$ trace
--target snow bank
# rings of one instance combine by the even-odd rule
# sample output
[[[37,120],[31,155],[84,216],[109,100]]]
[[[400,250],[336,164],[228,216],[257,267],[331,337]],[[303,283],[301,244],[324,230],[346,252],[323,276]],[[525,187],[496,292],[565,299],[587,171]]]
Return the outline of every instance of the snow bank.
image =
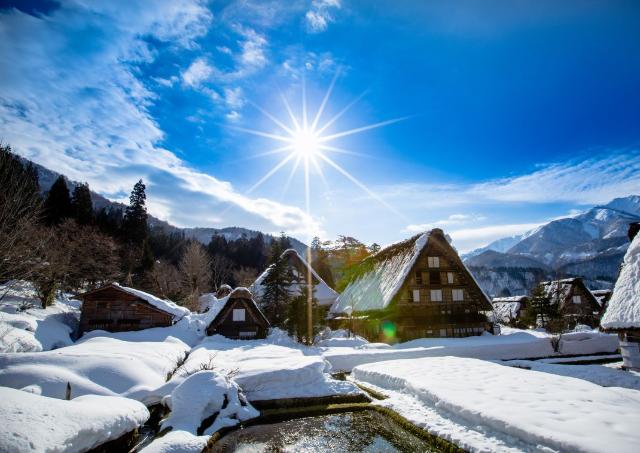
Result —
[[[606,310],[601,321],[601,326],[606,329],[640,328],[640,234],[638,234],[629,247],[625,255],[622,268]]]
[[[184,342],[171,337],[163,342],[128,342],[106,337],[95,337],[75,345],[51,351],[36,353],[8,354],[0,354],[0,385],[20,389],[27,387],[32,391],[53,398],[65,398],[67,382],[71,385],[72,396],[92,394],[133,398],[147,404],[158,402],[165,394],[162,388],[168,375],[185,355],[189,348]]]
[[[171,409],[171,414],[162,424],[162,428],[169,427],[176,430],[186,431],[196,434],[203,421],[214,414],[218,414],[212,425],[205,430],[204,434],[210,435],[224,427],[233,426],[240,422],[258,416],[259,412],[250,405],[242,394],[237,384],[220,373],[210,370],[197,372],[191,375],[175,388],[169,397],[164,400]]]
[[[54,399],[0,386],[0,419],[2,423],[0,430],[0,450],[17,452],[38,451],[77,452],[92,449],[108,441],[116,439],[142,425],[149,417],[149,412],[143,404],[126,398],[89,395],[76,398],[70,401]]]
[[[562,335],[559,352],[555,352],[551,343],[552,336],[548,333],[534,330],[525,330],[503,327],[503,335],[493,335],[486,333],[482,335],[462,338],[422,338],[394,345],[387,349],[372,348],[364,345],[353,348],[337,347],[324,348],[321,355],[330,362],[334,370],[350,371],[354,367],[362,364],[389,360],[447,356],[465,357],[489,360],[504,360],[546,357],[557,355],[589,354],[614,352],[617,348],[617,340],[615,336],[594,331],[586,332],[574,332]]]
[[[122,286],[117,283],[113,283],[113,286],[117,287],[126,292],[147,302],[153,306],[161,310],[173,315],[175,319],[179,319],[191,313],[186,307],[180,306],[173,302],[168,300],[164,300],[143,291],[132,288]]]
[[[365,338],[349,333],[346,329],[340,329],[332,330],[328,328],[316,336],[314,343],[315,346],[320,347],[355,347],[364,345],[369,343]]]
[[[223,374],[231,374],[234,380],[242,389],[250,401],[267,400],[285,398],[297,398],[361,393],[357,387],[350,383],[332,379],[328,373],[331,369],[329,363],[311,349],[307,351],[300,345],[296,347],[272,344],[269,340],[232,340],[216,335],[204,339],[202,343],[193,349],[185,363],[170,383],[179,382],[185,374],[189,374],[204,367],[213,368]],[[306,351],[317,355],[305,355]]]
[[[35,352],[54,349],[72,344],[72,337],[78,323],[80,302],[62,297],[57,298],[53,304],[45,309],[40,308],[41,302],[37,299],[34,288],[30,283],[12,281],[0,286],[0,348],[0,352]]]
[[[575,378],[513,368],[481,360],[452,357],[439,357],[411,360],[400,360],[363,365],[355,368],[352,375],[355,380],[399,393],[439,417],[436,424],[429,423],[436,419],[424,418],[423,424],[430,432],[447,437],[455,432],[450,425],[466,425],[471,435],[454,440],[465,448],[471,450],[534,450],[543,448],[564,451],[605,452],[635,452],[640,442],[640,433],[637,429],[640,418],[640,393],[634,390],[619,388],[606,388]],[[386,403],[402,411],[406,410],[392,400]],[[417,411],[414,418],[422,413]]]
[[[198,436],[186,431],[175,430],[169,432],[163,436],[154,440],[151,444],[141,450],[141,453],[201,453],[205,447],[210,436]]]

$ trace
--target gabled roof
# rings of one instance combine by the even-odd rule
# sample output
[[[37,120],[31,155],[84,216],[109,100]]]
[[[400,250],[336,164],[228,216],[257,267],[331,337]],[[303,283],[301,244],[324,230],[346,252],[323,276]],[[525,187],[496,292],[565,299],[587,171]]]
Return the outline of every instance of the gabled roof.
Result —
[[[512,320],[517,318],[522,308],[522,301],[512,301],[496,302],[494,298],[493,305],[493,312],[494,320],[498,322],[507,323]]]
[[[606,310],[601,321],[601,326],[605,329],[621,329],[640,328],[640,235],[638,233],[629,247],[625,255],[622,268]]]
[[[572,288],[575,286],[579,286],[584,290],[584,294],[595,307],[600,307],[598,301],[586,286],[581,278],[577,277],[571,278],[550,281],[545,281],[540,283],[545,297],[548,298],[551,303],[558,303],[560,308],[562,308],[572,293]]]
[[[326,283],[306,260],[301,257],[295,249],[287,249],[282,253],[281,257],[290,259],[298,262],[300,266],[311,271],[312,277],[317,283],[314,284],[314,296],[320,306],[329,306],[333,304],[338,297],[338,293],[326,284]],[[256,298],[260,299],[264,291],[262,283],[271,270],[271,266],[269,266],[256,280],[249,288]],[[300,284],[293,282],[289,287],[289,291],[294,295],[301,294]],[[306,279],[306,275],[303,277]]]
[[[140,290],[119,285],[119,284],[115,282],[79,295],[78,298],[83,298],[87,296],[104,290],[109,288],[113,288],[124,292],[140,299],[148,303],[154,307],[169,314],[173,315],[175,320],[182,318],[182,317],[191,313],[186,307],[182,307],[171,301],[161,299],[153,295]]]
[[[248,301],[254,307],[256,311],[266,324],[268,326],[270,325],[269,321],[253,299],[251,291],[244,287],[237,287],[229,295],[220,299],[216,299],[210,306],[209,310],[206,314],[205,323],[208,326],[217,323],[221,314],[228,303],[236,299],[242,299]]]
[[[371,310],[381,310],[387,308],[401,288],[422,252],[432,238],[437,236],[442,238],[443,244],[451,248],[452,253],[457,255],[455,251],[449,244],[441,229],[434,229],[433,230],[416,235],[406,240],[390,245],[364,260],[360,265],[359,276],[347,286],[331,309],[331,313],[338,313],[359,312]],[[479,293],[485,297],[487,302],[487,309],[491,309],[488,299],[464,264],[460,259],[458,263],[467,272]]]
[[[608,289],[602,289],[600,290],[591,290],[591,292],[598,302],[601,307],[603,307],[605,303],[609,300],[612,294],[612,290]]]

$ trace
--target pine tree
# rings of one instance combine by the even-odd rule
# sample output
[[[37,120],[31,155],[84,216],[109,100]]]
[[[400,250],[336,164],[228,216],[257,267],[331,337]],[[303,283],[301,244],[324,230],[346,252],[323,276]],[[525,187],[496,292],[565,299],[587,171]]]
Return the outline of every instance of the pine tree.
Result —
[[[269,271],[262,283],[264,290],[261,302],[262,303],[265,314],[273,326],[278,327],[285,327],[284,322],[286,318],[286,308],[290,301],[289,287],[291,280],[286,258],[282,256],[283,249],[280,241],[274,240],[271,245],[270,262]]]
[[[95,219],[90,190],[88,184],[79,184],[74,189],[71,201],[74,218],[79,225],[88,225],[93,224]]]
[[[149,234],[147,219],[148,217],[146,209],[146,187],[141,179],[135,185],[130,196],[130,204],[126,207],[122,228],[125,241],[138,246],[142,247]]]
[[[50,189],[44,202],[43,209],[44,209],[45,223],[48,225],[59,225],[63,220],[72,216],[72,210],[70,194],[64,176],[60,175],[53,184]]]

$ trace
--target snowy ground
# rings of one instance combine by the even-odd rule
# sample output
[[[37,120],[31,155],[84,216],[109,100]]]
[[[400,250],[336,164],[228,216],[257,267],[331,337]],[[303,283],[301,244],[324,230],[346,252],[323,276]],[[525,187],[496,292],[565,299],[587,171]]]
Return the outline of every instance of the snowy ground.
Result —
[[[389,360],[447,356],[467,357],[491,360],[502,360],[544,357],[559,355],[588,354],[614,352],[618,347],[618,341],[616,336],[593,331],[587,332],[575,332],[561,335],[559,352],[554,352],[551,335],[538,331],[503,328],[503,334],[498,336],[488,334],[463,338],[427,338],[414,340],[389,347],[373,345],[338,347],[333,342],[331,347],[321,348],[323,357],[330,362],[334,370],[350,371],[354,367],[362,364]]]
[[[378,403],[391,407],[420,426],[471,451],[531,451],[536,450],[602,452],[609,451],[634,452],[640,444],[640,433],[637,429],[640,419],[640,392],[621,387],[602,387],[586,380],[556,374],[522,369],[482,360],[453,357],[436,357],[373,363],[359,366],[353,369],[352,379],[369,386],[374,386],[391,397]],[[571,369],[579,367],[566,365]]]
[[[0,450],[8,452],[42,452],[46,451],[67,452],[87,451],[104,443],[118,438],[142,425],[149,417],[149,412],[144,405],[131,399],[90,395],[79,397],[69,401],[46,397],[4,387],[0,387],[0,419],[2,423],[0,430]]]
[[[55,303],[45,309],[37,308],[42,306],[31,284],[24,282],[11,281],[0,286],[0,352],[34,352],[53,349],[73,344],[72,336],[79,320],[79,312],[80,302],[64,296],[56,298]]]

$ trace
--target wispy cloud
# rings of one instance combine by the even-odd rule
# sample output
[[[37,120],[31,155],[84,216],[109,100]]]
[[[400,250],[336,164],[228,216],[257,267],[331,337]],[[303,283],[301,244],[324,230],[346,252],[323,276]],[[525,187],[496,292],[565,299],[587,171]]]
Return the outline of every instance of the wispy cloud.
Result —
[[[412,224],[409,225],[402,231],[408,233],[415,233],[424,231],[439,227],[441,228],[446,227],[457,226],[485,220],[486,217],[479,215],[457,214],[451,214],[445,219],[439,220],[432,223]]]
[[[335,11],[341,8],[340,0],[312,0],[311,7],[307,12],[305,16],[308,31],[312,33],[319,33],[325,31],[328,27],[329,24],[335,20]]]
[[[151,209],[158,215],[182,225],[219,221],[219,216],[210,214],[223,212],[226,206],[234,207],[225,221],[237,222],[239,218],[257,228],[301,233],[321,229],[316,221],[299,208],[261,198],[252,198],[239,193],[230,183],[192,168],[172,151],[159,146],[165,135],[148,111],[157,96],[137,78],[139,64],[153,61],[154,51],[143,37],[149,37],[192,49],[197,49],[197,38],[207,33],[212,17],[204,2],[193,0],[159,2],[150,9],[146,3],[127,1],[89,4],[65,3],[49,16],[39,18],[11,10],[1,12],[0,43],[0,64],[4,69],[0,84],[0,135],[20,153],[50,168],[77,180],[88,181],[93,189],[112,197],[124,197],[138,178],[142,177],[148,182]],[[190,86],[201,86],[206,78],[214,75],[213,67],[204,60],[195,61],[183,75],[182,80]],[[240,60],[246,65],[258,66],[266,63],[254,45],[243,45]],[[237,106],[241,103],[241,92],[232,88],[225,94],[224,101]],[[264,42],[247,32],[243,42],[252,40],[262,46]],[[82,45],[70,48],[68,43],[81,41],[70,37],[82,35]],[[186,213],[183,208],[185,204],[202,207]]]

